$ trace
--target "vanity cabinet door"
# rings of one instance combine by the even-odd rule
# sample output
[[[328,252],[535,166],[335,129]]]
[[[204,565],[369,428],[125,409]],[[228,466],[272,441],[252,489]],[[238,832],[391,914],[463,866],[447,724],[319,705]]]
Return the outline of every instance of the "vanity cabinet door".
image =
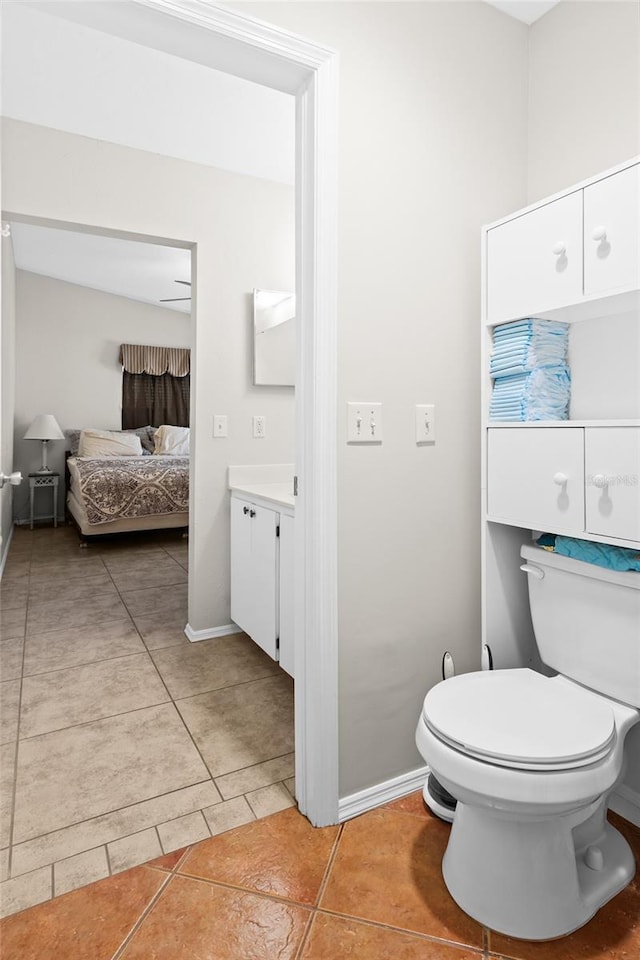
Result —
[[[281,667],[293,677],[294,673],[294,579],[295,573],[294,550],[294,518],[281,513],[280,520],[280,550],[279,573],[279,662]]]
[[[602,536],[640,542],[640,427],[598,427],[585,429],[586,496],[586,528],[589,533]]]
[[[583,296],[583,265],[582,190],[543,206],[489,230],[487,241],[487,314],[489,324],[533,316],[544,311],[578,302]]]
[[[277,656],[277,547],[276,529],[278,516],[276,512],[253,504],[239,498],[231,497],[231,619],[239,626],[274,660]]]
[[[488,429],[488,519],[542,531],[579,536],[584,530],[584,441],[582,428],[504,428]]]
[[[586,295],[594,295],[629,287],[637,288],[640,284],[640,165],[636,165],[595,183],[584,190],[584,289]]]

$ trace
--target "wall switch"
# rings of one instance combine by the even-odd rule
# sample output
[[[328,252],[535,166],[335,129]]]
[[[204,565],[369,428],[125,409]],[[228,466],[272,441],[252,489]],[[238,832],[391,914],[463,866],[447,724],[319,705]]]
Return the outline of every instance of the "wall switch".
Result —
[[[377,402],[347,402],[347,443],[381,443],[383,438],[382,423],[382,404]]]
[[[416,444],[435,443],[436,439],[435,405],[416,405],[415,414]]]
[[[253,416],[253,438],[264,438],[266,435],[266,418],[263,416]]]
[[[213,438],[226,438],[228,435],[228,419],[227,415],[214,415],[213,420]]]

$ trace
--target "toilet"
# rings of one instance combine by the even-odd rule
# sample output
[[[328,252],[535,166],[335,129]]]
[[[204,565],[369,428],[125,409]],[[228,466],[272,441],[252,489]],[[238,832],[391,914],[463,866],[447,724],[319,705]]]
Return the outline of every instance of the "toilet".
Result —
[[[635,874],[634,857],[625,839],[606,821],[608,798],[625,773],[624,741],[628,730],[640,720],[640,573],[614,571],[559,555],[528,544],[521,547],[522,569],[527,574],[532,621],[541,661],[557,675],[547,676],[527,668],[482,671],[456,676],[437,684],[426,696],[416,732],[417,747],[437,780],[457,801],[450,837],[442,865],[444,880],[454,900],[467,914],[494,930],[518,938],[543,941],[574,932],[629,883]]]

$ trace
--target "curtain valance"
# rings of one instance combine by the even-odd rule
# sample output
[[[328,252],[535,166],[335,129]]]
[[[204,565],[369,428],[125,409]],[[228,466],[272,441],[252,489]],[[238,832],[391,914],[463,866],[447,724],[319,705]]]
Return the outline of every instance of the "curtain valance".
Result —
[[[145,373],[157,376],[167,373],[179,377],[183,377],[190,373],[190,349],[180,348],[130,344],[122,344],[120,348],[120,362],[127,373],[136,374]]]

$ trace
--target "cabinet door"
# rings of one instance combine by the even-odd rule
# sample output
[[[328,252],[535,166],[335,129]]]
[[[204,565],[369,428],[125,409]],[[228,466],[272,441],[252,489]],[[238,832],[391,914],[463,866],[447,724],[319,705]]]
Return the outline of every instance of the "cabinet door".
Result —
[[[487,309],[489,323],[534,316],[539,312],[580,301],[583,291],[582,238],[582,191],[578,191],[492,229],[488,233]]]
[[[640,427],[604,427],[599,428],[589,428],[585,431],[586,457],[586,530],[593,534],[640,542]]]
[[[543,531],[578,535],[584,531],[584,505],[583,430],[579,428],[540,428],[488,429],[488,519]]]
[[[280,575],[279,592],[279,662],[281,667],[293,677],[294,673],[294,574],[295,570],[294,555],[294,518],[281,514],[280,521],[280,550],[279,571]]]
[[[274,660],[277,656],[277,553],[276,530],[278,515],[275,511],[260,507],[233,497],[231,503],[231,618],[239,626]]]
[[[638,287],[640,283],[640,165],[636,165],[585,188],[584,193],[584,282],[585,294],[597,294],[627,287]]]

